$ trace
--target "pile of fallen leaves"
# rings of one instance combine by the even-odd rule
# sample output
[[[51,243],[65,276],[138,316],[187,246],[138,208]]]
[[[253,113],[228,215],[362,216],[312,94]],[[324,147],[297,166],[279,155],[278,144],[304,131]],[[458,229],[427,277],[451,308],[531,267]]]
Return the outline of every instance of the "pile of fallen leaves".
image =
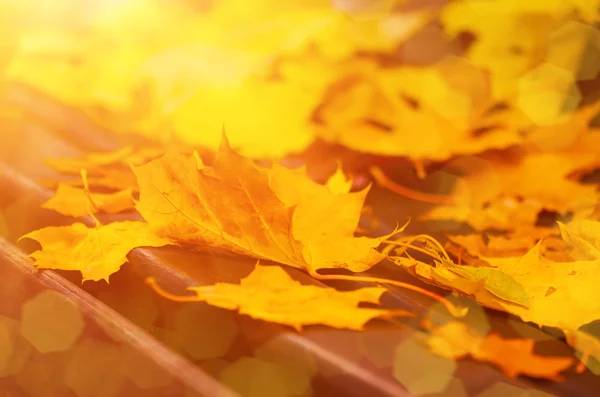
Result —
[[[48,163],[66,177],[44,183],[56,187],[56,195],[43,205],[68,217],[93,217],[95,227],[81,223],[38,230],[23,237],[39,241],[41,249],[31,255],[39,269],[80,270],[84,280],[109,280],[136,247],[178,246],[247,255],[258,260],[255,270],[239,284],[220,283],[191,289],[195,295],[175,296],[153,280],[147,280],[157,293],[174,300],[202,302],[299,329],[311,323],[360,330],[369,320],[414,314],[376,306],[389,286],[412,289],[441,302],[454,318],[441,326],[424,320],[432,351],[446,358],[467,358],[496,363],[510,376],[521,374],[552,379],[575,363],[573,359],[534,355],[532,340],[478,334],[464,318],[466,311],[433,292],[393,279],[360,274],[385,261],[425,282],[472,298],[483,306],[515,315],[524,321],[562,330],[569,344],[582,352],[583,365],[591,355],[600,359],[600,341],[581,327],[600,319],[597,284],[600,279],[600,232],[597,171],[600,167],[600,132],[593,126],[600,109],[595,93],[600,71],[599,1],[462,0],[433,2],[375,1],[218,1],[200,8],[189,2],[136,1],[99,3],[78,22],[43,23],[23,29],[18,49],[7,70],[7,80],[28,84],[82,111],[121,138],[144,137],[143,143],[75,159],[51,159]],[[417,202],[420,208],[395,219],[367,216],[378,209],[364,205],[374,187],[394,193],[400,207],[407,200]],[[284,266],[295,267],[320,280],[376,282],[377,286],[349,291],[300,284],[287,274]],[[102,223],[102,214],[130,213],[130,220]],[[411,233],[422,225],[438,225],[436,233]],[[177,21],[177,28],[166,34],[161,28]]]

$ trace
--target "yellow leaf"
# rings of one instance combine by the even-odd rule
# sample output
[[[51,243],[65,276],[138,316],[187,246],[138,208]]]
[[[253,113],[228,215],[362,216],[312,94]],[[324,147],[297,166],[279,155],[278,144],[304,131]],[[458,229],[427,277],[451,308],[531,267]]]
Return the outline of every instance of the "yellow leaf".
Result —
[[[569,210],[578,215],[590,213],[595,205],[597,194],[594,186],[582,184],[568,177],[574,172],[592,168],[598,164],[597,146],[588,146],[585,150],[574,152],[564,151],[552,153],[535,152],[514,158],[502,154],[482,156],[478,160],[466,161],[462,166],[467,172],[455,185],[453,196],[455,204],[438,206],[426,212],[420,219],[439,220],[452,220],[468,223],[477,230],[484,230],[490,228],[511,230],[518,226],[534,226],[538,213],[543,209],[565,213]]]
[[[525,289],[513,278],[509,275],[497,269],[484,267],[462,266],[447,266],[447,269],[464,277],[477,281],[483,282],[484,288],[502,299],[519,304],[523,306],[528,306],[528,298]]]
[[[73,270],[80,271],[84,280],[108,280],[110,275],[118,271],[122,264],[127,261],[126,256],[134,247],[158,247],[172,244],[171,240],[156,236],[145,222],[125,221],[90,228],[81,223],[58,227],[50,226],[30,233],[20,238],[28,238],[39,242],[43,248],[29,255],[35,260],[35,267],[42,269]]]
[[[110,214],[114,214],[128,210],[133,209],[134,205],[132,197],[132,189],[130,188],[113,193],[91,193],[91,204],[84,189],[77,188],[64,184],[59,184],[56,194],[42,205],[42,208],[50,209],[67,216],[78,217],[101,212]]]
[[[130,189],[133,191],[138,191],[137,182],[135,176],[129,167],[119,167],[117,168],[107,168],[102,170],[103,175],[91,176],[87,178],[88,183],[91,187],[112,189],[119,190],[125,190]],[[55,189],[59,187],[62,184],[79,188],[83,186],[82,178],[72,179],[58,179],[51,178],[40,181],[41,185]]]
[[[80,158],[50,158],[45,160],[54,170],[67,175],[80,175],[81,170],[85,170],[88,176],[87,180],[90,186],[102,188],[138,191],[136,179],[130,167],[132,165],[140,165],[160,156],[166,152],[165,148],[151,147],[143,147],[135,148],[128,146],[112,152],[96,152],[90,153]],[[61,184],[80,188],[83,184],[81,177],[73,180],[69,179],[65,180],[48,179],[41,182],[43,185],[60,189]],[[81,194],[72,190],[72,194]]]
[[[398,315],[412,315],[403,311],[392,311],[375,308],[358,308],[360,302],[379,303],[380,297],[387,289],[379,287],[363,288],[353,291],[341,292],[329,287],[323,287],[304,285],[292,279],[281,267],[257,265],[253,272],[238,284],[218,283],[210,286],[190,287],[198,296],[177,297],[162,291],[151,278],[150,283],[158,293],[174,300],[195,301],[204,301],[211,305],[230,310],[236,310],[257,319],[288,325],[300,330],[306,325],[321,324],[337,328],[346,328],[360,331],[368,321],[381,316]]]
[[[108,169],[112,167],[129,167],[129,165],[140,165],[145,163],[164,154],[165,150],[151,147],[134,148],[129,146],[110,152],[98,152],[90,153],[80,158],[50,158],[45,160],[52,168],[61,173],[79,175],[82,168],[85,169],[89,175],[105,175]]]
[[[597,19],[599,2],[595,0],[583,1],[538,0],[525,2],[516,0],[492,0],[488,1],[470,0],[451,1],[442,11],[441,19],[447,32],[453,36],[465,31],[475,34],[476,39],[466,55],[473,63],[490,72],[494,97],[499,98],[507,98],[518,92],[521,78],[540,63],[540,57],[547,53],[549,60],[559,59],[559,67],[570,67],[564,71],[571,74],[576,74],[583,59],[572,55],[579,47],[579,37],[566,37],[559,32],[581,16],[589,23]],[[568,97],[570,87],[562,86],[553,91],[551,103]],[[549,99],[542,95],[537,97],[539,107]],[[529,108],[536,113],[533,104]],[[544,84],[544,77],[540,83]]]
[[[383,69],[373,62],[357,62],[347,65],[330,89],[317,113],[324,124],[318,133],[326,140],[342,144],[358,151],[391,156],[407,156],[416,160],[424,159],[445,160],[455,154],[469,154],[507,147],[522,142],[524,137],[518,131],[522,120],[512,114],[512,110],[503,111],[510,116],[499,120],[485,112],[495,105],[490,95],[487,75],[463,59],[457,58],[448,58],[428,68],[414,68],[410,67]],[[484,129],[485,134],[475,135],[473,131]]]
[[[352,186],[352,180],[346,177],[340,164],[339,163],[335,173],[329,178],[327,182],[327,186],[332,193],[337,194],[345,194],[349,192]]]
[[[573,246],[573,251],[570,253],[573,258],[577,260],[600,260],[600,222],[588,220],[580,220],[578,221],[573,221],[566,224],[559,222],[560,231],[563,239]]]
[[[491,334],[484,337],[474,333],[463,323],[451,321],[433,330],[427,343],[434,353],[446,358],[459,359],[470,356],[479,361],[494,363],[508,376],[513,378],[522,375],[553,380],[561,379],[559,373],[567,369],[573,365],[574,361],[573,357],[547,357],[534,354],[533,350],[535,341],[531,339],[505,339],[496,334]]]
[[[225,138],[213,164],[198,170],[195,158],[184,155],[169,155],[134,169],[140,188],[140,198],[136,208],[158,234],[179,242],[217,247],[311,271],[324,268],[347,268],[352,271],[364,271],[384,258],[375,249],[387,236],[372,238],[354,236],[367,190],[341,195],[333,195],[326,186],[319,185],[311,180],[300,170],[289,170],[280,166],[269,168],[260,167],[231,150]]]
[[[528,307],[528,296],[523,286],[508,274],[495,268],[466,266],[458,266],[441,257],[435,261],[435,266],[430,266],[425,263],[402,257],[389,257],[390,260],[421,278],[438,285],[455,289],[465,294],[477,297],[478,295],[489,296],[488,292],[501,299],[510,302],[526,307]]]
[[[391,258],[398,264],[425,281],[442,287],[456,290],[473,297],[484,306],[514,314],[523,320],[546,326],[570,330],[575,330],[583,325],[600,319],[600,302],[594,298],[597,288],[595,280],[600,276],[600,260],[565,262],[555,262],[542,258],[540,254],[541,243],[539,243],[522,257],[492,258],[481,258],[489,263],[492,268],[509,276],[523,289],[528,302],[527,306],[511,302],[501,298],[473,280],[460,276],[446,267],[441,268],[424,265],[417,269],[418,262],[404,258]]]

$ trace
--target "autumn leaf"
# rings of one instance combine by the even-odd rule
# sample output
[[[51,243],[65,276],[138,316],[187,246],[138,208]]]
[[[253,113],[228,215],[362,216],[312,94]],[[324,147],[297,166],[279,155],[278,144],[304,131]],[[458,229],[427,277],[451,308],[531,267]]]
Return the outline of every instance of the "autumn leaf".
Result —
[[[136,148],[129,146],[111,152],[92,152],[80,158],[52,158],[46,159],[46,163],[60,173],[70,176],[80,175],[82,169],[88,174],[87,180],[90,186],[102,188],[137,191],[136,179],[130,167],[132,165],[141,165],[164,154],[166,149],[144,146]],[[81,178],[55,181],[55,179],[42,181],[43,185],[60,188],[60,184],[75,187],[83,186]]]
[[[559,328],[568,331],[576,330],[583,325],[600,319],[600,304],[594,297],[597,289],[595,281],[600,275],[600,260],[554,262],[541,256],[540,250],[543,244],[539,243],[525,255],[518,257],[483,258],[489,265],[489,271],[500,272],[515,280],[503,285],[511,295],[518,291],[518,296],[526,296],[528,304],[524,305],[504,299],[506,296],[498,296],[497,291],[485,289],[480,283],[475,283],[469,277],[465,277],[442,266],[433,266],[407,258],[391,257],[394,262],[425,281],[442,287],[459,291],[472,297],[485,306],[513,314],[525,321],[529,321],[539,325]]]
[[[219,131],[224,122],[230,132],[231,144],[243,154],[254,157],[278,158],[291,152],[301,152],[315,140],[311,116],[336,65],[360,51],[390,51],[424,26],[430,18],[425,12],[393,12],[392,6],[372,7],[371,12],[358,15],[338,8],[328,0],[315,0],[309,2],[262,0],[249,5],[242,1],[224,1],[213,3],[201,14],[181,4],[157,4],[144,0],[127,6],[97,5],[98,10],[85,18],[87,30],[74,35],[68,28],[69,22],[54,27],[44,36],[35,31],[29,32],[11,69],[11,78],[35,86],[52,96],[83,110],[98,123],[115,132],[129,133],[133,131],[159,142],[168,142],[174,137],[190,144],[216,149],[220,141]],[[155,27],[169,24],[175,19],[178,23],[178,32],[167,35],[157,33]],[[287,139],[278,139],[276,125],[286,125]],[[290,63],[301,72],[289,73],[282,62]],[[44,71],[37,68],[40,57],[46,60]],[[107,64],[108,56],[119,61]],[[203,117],[197,117],[197,109],[202,109]],[[314,73],[305,72],[318,64]],[[76,57],[80,62],[69,62]]]
[[[588,220],[581,220],[579,221],[574,221],[566,224],[559,222],[560,231],[563,239],[573,248],[569,254],[576,260],[600,260],[600,222]]]
[[[110,275],[116,272],[127,261],[126,256],[131,250],[137,247],[158,247],[173,244],[171,240],[156,236],[145,222],[125,221],[96,226],[91,228],[81,223],[58,227],[52,226],[31,232],[22,237],[34,240],[40,243],[42,248],[29,256],[35,260],[34,266],[41,269],[76,270],[81,272],[84,281],[89,280],[97,281],[103,279],[108,281]]]
[[[600,277],[600,237],[598,175],[600,168],[600,133],[596,129],[600,104],[597,97],[600,0],[537,1],[503,0],[403,1],[258,0],[97,2],[82,9],[75,0],[60,2],[43,18],[29,10],[41,8],[43,0],[5,6],[5,39],[0,38],[0,72],[12,83],[6,99],[54,130],[89,119],[111,136],[109,144],[151,141],[150,146],[130,146],[111,152],[91,153],[76,159],[50,159],[47,163],[60,175],[43,183],[58,190],[42,207],[69,216],[89,215],[97,224],[45,228],[23,236],[40,242],[41,249],[30,255],[39,269],[79,270],[85,280],[108,280],[135,247],[171,245],[236,253],[281,265],[260,266],[238,284],[222,283],[191,288],[193,295],[176,297],[149,281],[157,293],[175,301],[201,302],[300,329],[313,323],[361,331],[369,320],[409,314],[377,306],[387,284],[439,301],[456,318],[467,312],[432,290],[393,277],[384,266],[373,267],[385,258],[421,280],[535,324],[563,330],[570,345],[582,352],[580,371],[590,356],[600,358],[600,342],[586,326],[600,319],[597,281]],[[476,334],[463,324],[453,321],[431,330],[430,347],[436,354],[455,359],[465,357],[499,366],[510,378],[521,375],[557,380],[574,359],[535,355],[532,340]],[[460,224],[460,235],[449,235],[445,246],[429,235],[393,236],[386,224],[411,215],[422,227],[452,234],[445,223]],[[373,288],[342,292],[328,286],[303,285],[292,279],[283,266],[295,267],[322,281],[373,284]],[[47,152],[46,139],[36,142],[35,129],[24,128],[26,150],[18,151],[17,172],[32,170],[28,157]],[[325,184],[314,183],[307,171],[341,157],[348,175],[340,167]],[[100,224],[94,213],[114,214],[135,208],[146,221]],[[357,237],[368,228],[357,228],[368,194],[375,218],[368,237]],[[429,370],[405,383],[434,394],[444,390],[429,387],[435,375]],[[462,383],[445,373],[446,393],[462,392]],[[12,193],[0,221],[12,230]],[[307,165],[294,169],[282,167],[290,154]],[[419,203],[394,202],[386,189]],[[380,189],[355,191],[368,182],[369,173]],[[7,146],[19,141],[21,125]],[[193,149],[206,149],[205,163]],[[412,363],[400,353],[394,363]],[[88,146],[97,146],[90,132]],[[227,128],[229,141],[220,135]]]
[[[209,286],[193,287],[187,288],[198,295],[178,297],[161,290],[154,279],[148,280],[150,285],[160,294],[172,300],[206,302],[211,305],[230,310],[235,310],[254,318],[292,326],[299,331],[306,325],[321,324],[336,328],[346,328],[361,331],[366,323],[375,318],[388,316],[412,316],[410,312],[399,310],[392,311],[384,309],[359,307],[360,302],[378,304],[381,296],[387,289],[380,287],[362,288],[357,290],[344,292],[325,286],[304,285],[294,280],[281,267],[257,265],[252,273],[241,280],[240,284],[220,283]]]
[[[599,162],[592,146],[585,152],[530,153],[516,160],[500,155],[490,155],[473,163],[468,162],[464,165],[471,169],[466,175],[457,181],[453,195],[454,204],[436,206],[419,218],[423,220],[451,220],[468,223],[477,230],[494,229],[511,230],[518,226],[533,226],[537,218],[537,214],[544,209],[564,213],[571,211],[581,216],[591,212],[596,202],[597,193],[594,186],[580,184],[575,180],[569,179],[569,175],[580,169],[587,169]]]
[[[42,204],[42,208],[53,210],[63,215],[75,217],[87,216],[91,212],[92,214],[103,213],[114,214],[135,208],[132,196],[133,190],[130,188],[113,193],[90,193],[91,203],[84,189],[72,187],[65,184],[59,184],[56,194],[46,202]]]
[[[118,168],[109,168],[103,171],[103,175],[99,176],[92,175],[87,178],[88,183],[91,187],[99,189],[120,190],[124,190],[131,189],[133,192],[138,190],[136,178],[130,167],[120,167]],[[40,180],[40,184],[49,188],[58,189],[61,184],[76,188],[82,187],[83,185],[81,178],[71,179],[59,179],[52,178],[48,179]]]
[[[499,298],[525,306],[528,306],[528,297],[524,288],[511,276],[497,269],[485,267],[461,266],[446,266],[448,270],[472,281],[483,283],[484,288]]]
[[[374,249],[389,236],[376,238],[353,237],[368,188],[360,192],[336,195],[327,188],[310,180],[302,170],[289,170],[281,166],[266,168],[258,166],[234,152],[224,138],[213,165],[199,169],[195,158],[183,155],[169,155],[134,169],[140,188],[140,197],[136,208],[157,234],[180,243],[217,247],[311,271],[324,268],[346,268],[354,272],[366,270],[385,257]]]
[[[164,149],[152,147],[147,147],[135,148],[131,146],[126,146],[115,151],[109,152],[92,152],[80,158],[50,158],[46,159],[46,163],[60,173],[78,175],[80,174],[81,169],[85,169],[89,175],[105,175],[106,172],[113,167],[129,167],[129,165],[140,165],[145,163],[164,154]]]
[[[514,277],[498,269],[489,267],[458,266],[444,261],[436,261],[435,267],[410,258],[391,256],[390,260],[409,271],[418,277],[433,284],[459,291],[467,295],[476,297],[481,296],[499,298],[503,300],[527,307],[529,303],[529,298],[526,290]]]
[[[469,356],[476,360],[495,364],[508,376],[513,378],[522,375],[553,380],[561,380],[559,373],[571,367],[575,360],[571,357],[549,357],[537,355],[533,352],[535,341],[530,339],[505,339],[496,334],[491,334],[484,337],[470,330],[466,324],[454,320],[432,330],[427,342],[432,352],[443,357],[457,360]]]
[[[352,184],[352,180],[346,177],[340,164],[339,163],[335,173],[328,179],[326,184],[330,191],[335,194],[345,194],[351,191]]]
[[[485,258],[496,268],[510,275],[526,289],[530,304],[528,309],[503,303],[499,305],[502,310],[515,314],[525,321],[530,321],[540,325],[552,326],[569,330],[574,330],[585,324],[600,319],[600,306],[593,297],[596,289],[593,282],[600,273],[600,264],[599,260],[568,262],[552,262],[541,257],[540,250],[541,244],[537,244],[533,249],[521,258],[502,258],[495,260],[491,258]],[[576,306],[576,311],[572,310]]]
[[[231,142],[243,155],[264,158],[278,158],[292,152],[302,152],[314,139],[314,132],[310,127],[310,117],[319,100],[323,85],[328,80],[319,74],[321,82],[308,86],[283,78],[274,80],[269,77],[269,67],[262,56],[237,49],[207,45],[196,45],[192,47],[174,49],[149,60],[145,67],[147,78],[153,81],[158,91],[157,105],[164,118],[171,124],[176,138],[188,144],[217,150],[221,139],[221,128],[225,124]],[[287,125],[287,140],[278,139],[276,125]],[[157,129],[155,124],[146,129],[148,136],[152,136]],[[197,109],[203,109],[204,117],[197,117]],[[206,131],[202,135],[196,131]]]
[[[318,110],[318,114],[324,125],[319,131],[321,137],[329,141],[342,144],[357,151],[389,156],[405,156],[418,160],[426,159],[445,160],[456,154],[468,154],[479,153],[489,149],[500,149],[524,142],[519,130],[524,120],[511,109],[501,110],[502,117],[487,111],[495,106],[491,100],[486,74],[461,58],[449,58],[428,68],[407,67],[388,69],[381,68],[374,62],[365,61],[349,65],[331,87]],[[485,130],[485,134],[476,137],[472,131],[480,129]],[[460,79],[467,74],[470,79]]]
[[[542,248],[547,252],[550,247],[556,254],[561,254],[565,249],[566,243],[558,236],[559,232],[556,228],[546,227],[523,227],[497,235],[492,234],[484,235],[479,233],[475,234],[461,235],[451,235],[447,236],[450,242],[456,245],[457,249],[474,256],[483,258],[490,257],[515,257],[524,255],[538,243],[543,238]]]
[[[507,98],[518,92],[518,102],[529,114],[532,119],[539,120],[543,114],[546,120],[550,117],[559,115],[564,108],[573,104],[568,97],[572,95],[570,84],[574,82],[584,59],[583,54],[586,44],[586,36],[581,34],[566,34],[560,31],[580,21],[583,26],[594,21],[598,14],[598,1],[572,1],[557,3],[548,2],[488,1],[482,3],[476,0],[460,0],[449,3],[442,11],[441,20],[448,34],[454,36],[461,32],[468,31],[476,35],[477,39],[465,54],[473,63],[484,68],[490,72],[494,96],[498,98]],[[562,71],[555,76],[537,76],[536,86],[537,92],[528,82],[529,72],[540,64],[559,67]],[[585,65],[585,70],[589,72],[591,65]]]

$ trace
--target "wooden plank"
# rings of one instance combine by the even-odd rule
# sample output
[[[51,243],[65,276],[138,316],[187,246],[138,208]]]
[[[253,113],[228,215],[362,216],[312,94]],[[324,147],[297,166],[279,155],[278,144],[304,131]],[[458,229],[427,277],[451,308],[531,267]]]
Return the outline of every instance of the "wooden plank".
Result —
[[[42,374],[27,370],[42,362],[47,366],[66,367],[64,372],[50,386],[58,390],[65,388],[81,391],[83,381],[90,387],[98,387],[110,377],[119,387],[112,396],[184,395],[186,392],[204,396],[237,396],[233,392],[148,335],[122,316],[53,271],[35,272],[23,253],[0,236],[0,277],[2,281],[0,313],[3,319],[10,319],[20,326],[21,334],[16,337],[24,343],[16,343],[11,358],[19,356],[19,360],[26,359],[12,376],[24,389],[44,386],[37,377]],[[66,317],[48,305],[40,307],[45,311],[31,314],[27,309],[35,308],[35,303],[54,295],[60,295],[51,299],[62,299],[71,301],[79,314],[70,317],[71,322],[76,323],[79,316],[84,323],[77,335],[73,337],[70,345],[64,341],[64,336],[54,335],[69,326],[69,322],[56,328],[48,327],[54,319],[49,316],[58,316],[57,321]],[[114,367],[109,372],[85,373],[96,369],[97,365],[88,365],[76,362],[78,349],[95,344],[116,353],[95,359],[103,359],[102,364]],[[32,333],[32,314],[38,315],[39,330]],[[73,373],[72,365],[83,365],[81,374]],[[121,362],[126,362],[129,368],[122,368]],[[64,309],[60,303],[58,310]]]

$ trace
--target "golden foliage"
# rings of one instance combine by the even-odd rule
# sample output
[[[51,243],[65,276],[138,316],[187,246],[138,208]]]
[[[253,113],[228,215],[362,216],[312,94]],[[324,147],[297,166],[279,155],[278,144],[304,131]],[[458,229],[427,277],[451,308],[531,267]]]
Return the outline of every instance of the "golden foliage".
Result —
[[[152,279],[149,283],[160,293],[175,300],[190,301],[204,301],[214,306],[237,311],[255,318],[292,326],[300,331],[304,325],[322,324],[337,328],[346,328],[360,331],[367,322],[377,317],[408,316],[413,314],[400,310],[392,311],[376,308],[358,308],[359,302],[378,303],[386,289],[381,287],[363,288],[354,291],[340,292],[333,288],[304,285],[292,279],[281,267],[257,265],[252,273],[242,280],[240,284],[218,283],[214,285],[188,288],[198,296],[188,297],[175,297],[161,290]]]
[[[377,238],[353,237],[368,189],[355,193],[336,194],[309,179],[303,170],[290,170],[278,165],[268,168],[258,166],[233,151],[225,138],[213,165],[199,168],[195,157],[183,155],[169,155],[134,169],[140,189],[140,198],[136,208],[157,234],[176,242],[217,247],[311,271],[326,268],[345,268],[356,272],[366,270],[385,257],[375,250],[387,236]],[[319,231],[315,231],[315,224],[319,224]]]
[[[126,255],[133,249],[137,247],[158,247],[171,244],[170,240],[156,236],[145,222],[126,221],[94,226],[90,228],[81,223],[75,223],[69,226],[57,227],[51,226],[29,233],[22,237],[37,241],[42,246],[41,250],[36,251],[29,256],[35,260],[35,267],[42,269],[49,269],[72,270],[80,271],[84,280],[106,280],[126,262]]]
[[[599,341],[580,327],[600,319],[596,282],[600,277],[600,210],[597,173],[600,168],[600,134],[596,129],[600,104],[596,93],[600,69],[599,0],[457,0],[445,2],[290,0],[230,0],[201,2],[142,0],[91,3],[85,7],[75,0],[31,0],[0,7],[3,25],[0,52],[1,83],[22,84],[82,113],[106,130],[122,149],[46,161],[58,174],[42,183],[58,190],[42,207],[71,217],[90,216],[96,225],[51,226],[23,235],[42,244],[31,256],[38,268],[81,271],[84,280],[108,280],[135,247],[172,245],[234,253],[297,268],[324,282],[363,282],[409,289],[439,301],[457,318],[466,312],[432,291],[395,279],[381,263],[394,264],[426,282],[470,297],[484,306],[515,315],[525,321],[562,330],[572,346],[583,351],[582,361],[600,354]],[[382,307],[362,308],[361,303],[377,304],[385,289],[379,286],[345,293],[331,287],[299,284],[279,266],[259,266],[239,284],[224,283],[192,288],[196,296],[176,297],[151,282],[156,291],[172,300],[197,301],[300,329],[315,324],[359,330],[371,319],[406,314]],[[532,340],[475,335],[462,323],[453,321],[433,330],[429,343],[435,353],[455,359],[467,356],[497,365],[507,374],[556,379],[573,361],[569,358],[535,356]],[[100,224],[94,215],[123,213],[146,220]],[[396,235],[405,229],[392,226],[408,216],[416,221],[417,236]],[[245,369],[245,360],[226,376]],[[294,170],[283,165],[303,164]],[[383,270],[388,278],[375,277]]]

